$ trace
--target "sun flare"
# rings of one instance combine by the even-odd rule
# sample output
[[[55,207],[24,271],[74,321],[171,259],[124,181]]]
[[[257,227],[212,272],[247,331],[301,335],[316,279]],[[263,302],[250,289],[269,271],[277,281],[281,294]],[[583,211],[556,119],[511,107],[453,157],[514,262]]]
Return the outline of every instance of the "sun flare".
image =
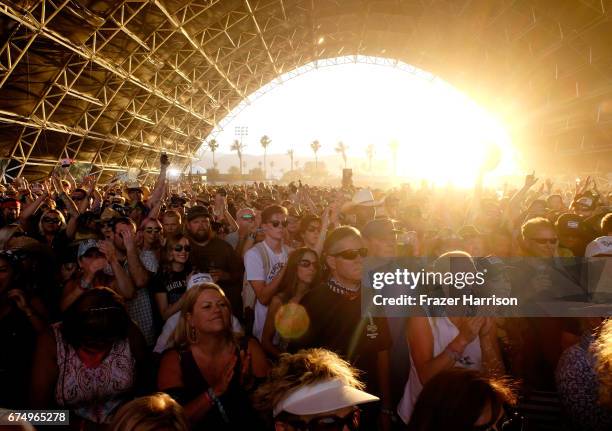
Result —
[[[264,152],[258,143],[261,136],[266,135],[273,139],[267,154],[284,153],[292,147],[298,157],[313,158],[309,143],[318,139],[322,147],[318,155],[332,173],[339,174],[344,162],[335,151],[338,141],[347,144],[347,165],[359,175],[384,177],[397,183],[424,179],[438,185],[451,184],[457,187],[468,187],[473,185],[483,162],[497,151],[499,160],[488,175],[488,179],[514,174],[517,170],[510,136],[501,122],[448,83],[428,73],[405,64],[382,67],[375,59],[364,57],[361,61],[344,64],[336,59],[325,67],[308,65],[281,78],[281,86],[276,81],[253,95],[234,111],[210,136],[220,143],[220,152],[230,153],[230,145],[234,138],[236,126],[248,126],[248,136],[243,138],[246,145],[245,153],[258,155]],[[366,147],[374,144],[373,169],[367,168]],[[392,142],[397,142],[396,171],[394,175]]]

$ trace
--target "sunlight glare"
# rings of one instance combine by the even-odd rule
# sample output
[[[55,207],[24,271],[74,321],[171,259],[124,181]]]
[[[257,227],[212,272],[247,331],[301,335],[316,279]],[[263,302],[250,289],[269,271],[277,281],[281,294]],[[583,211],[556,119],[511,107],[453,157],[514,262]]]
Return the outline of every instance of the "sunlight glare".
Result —
[[[308,68],[308,73],[281,76],[282,85],[274,86],[262,96],[250,99],[247,106],[220,130],[212,133],[221,145],[220,150],[228,153],[235,125],[249,126],[246,154],[263,154],[258,139],[265,134],[273,139],[267,154],[284,153],[291,147],[298,156],[314,158],[309,143],[316,139],[322,142],[318,160],[324,160],[329,170],[336,176],[340,175],[342,160],[334,150],[338,141],[348,144],[348,166],[353,168],[358,175],[389,175],[396,183],[424,179],[439,185],[450,184],[459,187],[468,187],[474,184],[479,169],[493,145],[500,151],[500,161],[495,170],[488,174],[488,178],[514,174],[516,170],[513,148],[509,135],[501,123],[458,90],[433,75],[407,65],[403,68],[382,66],[374,64],[351,63],[326,67]],[[370,173],[364,167],[366,163],[366,146],[375,144],[374,169]],[[397,166],[397,177],[393,177],[392,152],[389,143],[395,139],[399,144]]]

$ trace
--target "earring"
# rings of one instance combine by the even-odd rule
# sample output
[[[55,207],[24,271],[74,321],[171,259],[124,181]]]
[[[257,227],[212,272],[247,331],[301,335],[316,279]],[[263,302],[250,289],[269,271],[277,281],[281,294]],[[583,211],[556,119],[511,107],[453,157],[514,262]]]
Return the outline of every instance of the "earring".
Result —
[[[197,334],[196,330],[194,326],[190,326],[189,335],[189,340],[191,343],[195,343],[197,340]]]

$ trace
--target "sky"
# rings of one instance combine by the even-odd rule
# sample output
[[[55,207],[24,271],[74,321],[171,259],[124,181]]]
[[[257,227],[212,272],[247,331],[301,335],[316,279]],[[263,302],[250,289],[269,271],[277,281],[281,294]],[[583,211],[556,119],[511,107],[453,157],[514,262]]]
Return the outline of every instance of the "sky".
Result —
[[[219,153],[229,153],[229,146],[235,138],[235,126],[248,126],[248,135],[242,139],[246,145],[245,154],[263,154],[259,141],[262,135],[268,135],[272,141],[267,154],[284,154],[292,147],[296,155],[313,157],[309,144],[317,138],[321,144],[320,156],[335,154],[335,147],[340,140],[348,147],[348,158],[364,158],[368,144],[375,144],[375,159],[391,159],[390,141],[399,142],[399,157],[403,171],[440,182],[471,183],[474,171],[492,143],[501,149],[502,160],[496,172],[501,175],[515,171],[513,148],[508,134],[501,123],[452,86],[430,74],[408,66],[394,67],[373,64],[351,63],[316,68],[306,67],[308,71],[291,79],[283,79],[281,83],[252,101],[218,132],[213,134],[219,143]]]

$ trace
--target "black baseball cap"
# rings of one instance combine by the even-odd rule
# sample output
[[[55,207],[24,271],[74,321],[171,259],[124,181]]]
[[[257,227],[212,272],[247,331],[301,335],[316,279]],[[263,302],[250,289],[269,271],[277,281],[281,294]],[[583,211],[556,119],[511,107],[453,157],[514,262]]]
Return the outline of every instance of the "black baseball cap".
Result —
[[[206,207],[198,205],[191,207],[187,212],[186,217],[188,221],[191,221],[195,219],[195,218],[202,217],[210,218],[210,213]]]

